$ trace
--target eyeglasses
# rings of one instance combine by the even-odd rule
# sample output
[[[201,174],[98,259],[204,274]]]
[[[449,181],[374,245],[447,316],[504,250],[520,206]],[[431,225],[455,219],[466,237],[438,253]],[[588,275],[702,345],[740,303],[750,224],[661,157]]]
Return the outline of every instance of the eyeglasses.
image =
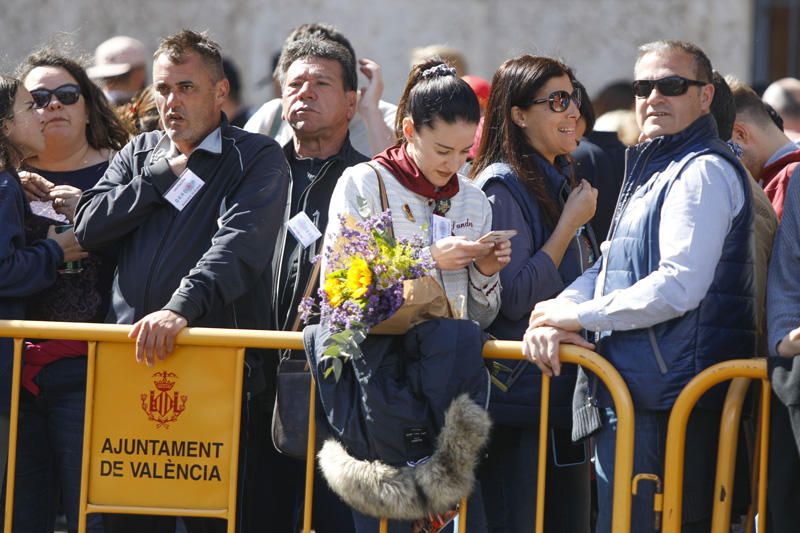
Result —
[[[580,108],[581,99],[580,98],[580,93],[576,90],[571,94],[562,90],[552,92],[548,97],[533,100],[530,105],[548,102],[550,108],[553,112],[560,113],[564,112],[569,108],[570,102],[575,102],[576,107]]]
[[[709,84],[706,82],[689,79],[680,76],[674,75],[655,80],[635,80],[632,85],[635,96],[639,98],[646,98],[651,94],[654,87],[664,96],[679,96],[685,94],[688,90],[689,86],[703,86]]]
[[[34,101],[34,107],[38,109],[44,108],[50,104],[52,96],[55,95],[59,102],[64,105],[72,105],[76,103],[81,95],[81,88],[76,84],[64,84],[52,90],[44,88],[36,89],[29,91]]]

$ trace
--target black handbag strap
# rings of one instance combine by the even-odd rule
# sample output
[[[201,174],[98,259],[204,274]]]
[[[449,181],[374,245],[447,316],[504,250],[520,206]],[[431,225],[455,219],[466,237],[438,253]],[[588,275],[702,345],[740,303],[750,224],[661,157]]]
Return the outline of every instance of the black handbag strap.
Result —
[[[367,164],[371,167],[377,178],[378,182],[379,190],[381,201],[381,208],[385,213],[389,208],[389,204],[384,181],[382,176],[379,170],[375,166],[368,162]],[[390,238],[394,239],[393,223],[390,223],[387,229],[388,234]]]

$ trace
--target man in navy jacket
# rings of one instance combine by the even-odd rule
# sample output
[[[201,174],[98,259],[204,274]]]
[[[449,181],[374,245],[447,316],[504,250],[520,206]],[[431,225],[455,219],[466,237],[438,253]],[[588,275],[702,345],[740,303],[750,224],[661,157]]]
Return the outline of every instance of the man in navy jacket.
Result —
[[[163,40],[155,55],[153,74],[156,102],[165,132],[151,132],[136,137],[116,156],[104,177],[81,197],[76,218],[76,234],[84,249],[93,250],[116,242],[120,250],[108,322],[133,325],[130,336],[136,338],[136,359],[151,366],[171,353],[176,335],[186,326],[270,329],[273,325],[270,309],[272,275],[270,267],[288,188],[288,168],[279,145],[269,138],[229,126],[221,108],[228,91],[228,82],[224,77],[219,47],[205,35],[185,30]],[[261,363],[276,365],[275,357],[257,357],[249,350],[244,388],[251,408],[273,395],[263,377],[275,374],[261,371]],[[173,521],[130,517],[121,525],[105,526],[111,531],[175,530]],[[243,424],[242,449],[248,445],[248,424]],[[253,424],[258,417],[252,412],[242,419]],[[148,522],[131,525],[136,519]],[[266,426],[257,431],[266,435]]]
[[[682,388],[701,370],[723,359],[755,354],[755,314],[752,253],[750,247],[752,215],[748,176],[730,149],[720,139],[709,111],[714,93],[710,61],[698,47],[686,42],[660,41],[641,46],[635,68],[636,117],[642,132],[642,142],[627,151],[626,175],[607,241],[601,245],[602,258],[555,299],[542,303],[533,311],[524,346],[526,356],[548,374],[559,374],[558,344],[574,340],[574,332],[584,329],[596,332],[597,351],[616,367],[626,381],[636,407],[634,473],[652,472],[663,478],[663,457],[669,411]],[[683,515],[683,531],[709,531],[720,398],[718,392],[707,396],[690,419],[686,450]],[[596,462],[599,506],[598,531],[610,531],[611,523],[616,413],[607,391],[600,387],[597,396],[603,424],[596,437]],[[640,486],[639,495],[633,498],[632,531],[654,531],[653,487]]]

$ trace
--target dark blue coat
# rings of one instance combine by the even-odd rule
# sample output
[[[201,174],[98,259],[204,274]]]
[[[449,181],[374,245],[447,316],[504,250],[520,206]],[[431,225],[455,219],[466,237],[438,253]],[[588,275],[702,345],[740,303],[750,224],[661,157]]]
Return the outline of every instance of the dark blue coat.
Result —
[[[529,228],[532,242],[526,244],[534,253],[519,270],[508,267],[500,272],[502,287],[500,312],[488,331],[498,339],[521,340],[527,327],[530,313],[537,303],[554,297],[583,272],[582,253],[577,239],[573,238],[557,270],[547,255],[540,250],[552,233],[546,222],[542,208],[507,163],[494,163],[485,168],[477,178],[477,185],[489,194],[498,184],[508,189],[522,212],[522,219],[510,222],[510,227],[499,227],[496,223],[500,218],[497,205],[493,205],[493,229],[512,229]],[[513,425],[532,425],[539,417],[541,374],[537,366],[522,361],[493,360],[488,363],[494,376],[490,412],[497,423]],[[552,419],[558,425],[568,427],[571,421],[572,398],[575,382],[576,367],[566,365],[560,376],[553,379],[551,391]],[[568,167],[556,168],[537,154],[531,154],[545,178],[546,188],[558,205],[562,205],[569,192],[567,177]],[[592,229],[587,225],[585,230],[593,249],[594,258],[599,253]],[[512,250],[516,239],[525,238],[520,234],[512,240]],[[517,277],[528,277],[524,281]],[[498,387],[498,379],[503,386]]]
[[[55,241],[48,239],[41,240],[27,244],[24,232],[24,220],[30,209],[18,179],[7,171],[1,171],[0,176],[0,319],[25,319],[25,298],[50,286],[55,282],[57,268],[63,261],[63,252]],[[13,355],[13,342],[9,339],[0,339],[0,412],[8,412],[10,401],[10,390]]]

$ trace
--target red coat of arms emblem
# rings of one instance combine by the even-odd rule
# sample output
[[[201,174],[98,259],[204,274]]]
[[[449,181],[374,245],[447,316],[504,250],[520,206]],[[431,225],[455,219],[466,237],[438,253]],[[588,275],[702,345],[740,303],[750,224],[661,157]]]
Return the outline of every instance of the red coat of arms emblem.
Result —
[[[157,428],[163,427],[168,429],[170,423],[175,422],[186,407],[187,396],[172,390],[178,377],[175,373],[170,372],[166,371],[153,373],[153,377],[157,378],[153,382],[156,389],[148,393],[141,394],[141,407],[151,421],[155,422]]]

